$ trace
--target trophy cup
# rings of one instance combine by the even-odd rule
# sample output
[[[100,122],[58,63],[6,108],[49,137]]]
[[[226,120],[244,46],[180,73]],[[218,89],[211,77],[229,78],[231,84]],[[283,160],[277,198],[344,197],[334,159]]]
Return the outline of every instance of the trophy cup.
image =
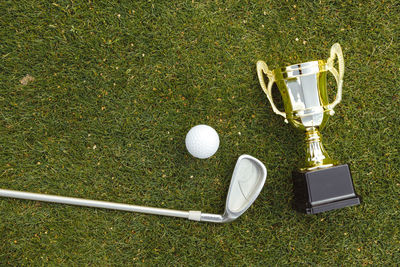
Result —
[[[265,62],[257,61],[257,72],[260,84],[268,99],[275,113],[284,117],[286,123],[290,122],[296,128],[305,131],[306,153],[306,162],[292,174],[295,194],[294,205],[296,210],[309,214],[314,214],[326,211],[360,204],[361,199],[355,192],[348,164],[340,165],[328,155],[322,144],[320,131],[326,124],[330,116],[334,114],[334,108],[341,100],[344,69],[344,61],[341,46],[337,43],[331,47],[330,56],[327,60],[320,60],[297,64],[282,68],[278,68],[271,71]],[[328,71],[332,73],[337,83],[338,88],[335,100],[329,104],[327,88],[327,75]],[[282,97],[285,112],[280,111],[273,102],[272,93],[272,83],[276,83]],[[337,57],[339,69],[334,68],[334,61]],[[264,81],[264,74],[269,78],[267,87]]]

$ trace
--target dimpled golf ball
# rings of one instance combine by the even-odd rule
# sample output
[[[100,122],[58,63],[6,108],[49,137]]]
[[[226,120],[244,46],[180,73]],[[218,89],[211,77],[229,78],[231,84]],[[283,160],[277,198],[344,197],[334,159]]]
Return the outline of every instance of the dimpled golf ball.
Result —
[[[211,127],[207,125],[197,125],[190,129],[186,136],[185,142],[188,152],[193,156],[197,158],[203,159],[208,158],[215,154],[218,149],[219,145],[219,137],[216,131]]]

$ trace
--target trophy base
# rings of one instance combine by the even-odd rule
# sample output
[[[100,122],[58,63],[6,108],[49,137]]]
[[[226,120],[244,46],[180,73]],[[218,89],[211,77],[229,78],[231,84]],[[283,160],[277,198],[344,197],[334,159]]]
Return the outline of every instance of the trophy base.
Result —
[[[361,204],[361,199],[355,192],[349,166],[345,164],[322,169],[310,171],[294,171],[293,174],[294,192],[295,196],[294,208],[298,211],[308,214],[315,214],[331,210],[357,205]]]

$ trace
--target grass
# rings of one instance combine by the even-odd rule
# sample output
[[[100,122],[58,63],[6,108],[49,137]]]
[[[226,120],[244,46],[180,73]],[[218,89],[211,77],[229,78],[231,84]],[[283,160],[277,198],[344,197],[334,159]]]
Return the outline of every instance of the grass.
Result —
[[[400,5],[395,1],[225,1],[103,1],[1,1],[0,9],[0,188],[5,188],[187,210],[198,209],[208,212],[221,212],[233,167],[238,156],[245,153],[256,157],[265,163],[268,169],[267,183],[254,205],[236,222],[224,225],[191,222],[179,219],[0,198],[0,265],[179,265],[259,265],[394,265],[400,262],[400,179],[400,115],[400,44]],[[296,213],[291,208],[292,195],[291,172],[304,155],[301,149],[302,135],[274,114],[257,81],[255,62],[264,59],[271,68],[328,57],[330,46],[336,41],[342,45],[346,65],[343,98],[323,132],[325,146],[332,157],[351,166],[356,190],[363,198],[363,205],[311,216]],[[185,151],[184,138],[189,128],[201,122],[214,127],[220,135],[221,145],[216,155],[206,161],[193,158]],[[34,78],[21,81],[27,74]]]

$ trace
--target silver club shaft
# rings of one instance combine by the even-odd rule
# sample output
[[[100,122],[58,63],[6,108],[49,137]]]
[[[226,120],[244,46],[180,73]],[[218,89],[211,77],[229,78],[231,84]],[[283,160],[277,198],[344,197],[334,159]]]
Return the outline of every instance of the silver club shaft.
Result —
[[[26,192],[10,190],[0,189],[0,196],[5,197],[23,199],[40,201],[58,203],[71,205],[91,207],[109,209],[150,214],[168,216],[184,218],[192,220],[200,221],[201,212],[197,211],[183,211],[168,209],[149,207],[140,206],[109,202],[68,197],[59,196]]]

